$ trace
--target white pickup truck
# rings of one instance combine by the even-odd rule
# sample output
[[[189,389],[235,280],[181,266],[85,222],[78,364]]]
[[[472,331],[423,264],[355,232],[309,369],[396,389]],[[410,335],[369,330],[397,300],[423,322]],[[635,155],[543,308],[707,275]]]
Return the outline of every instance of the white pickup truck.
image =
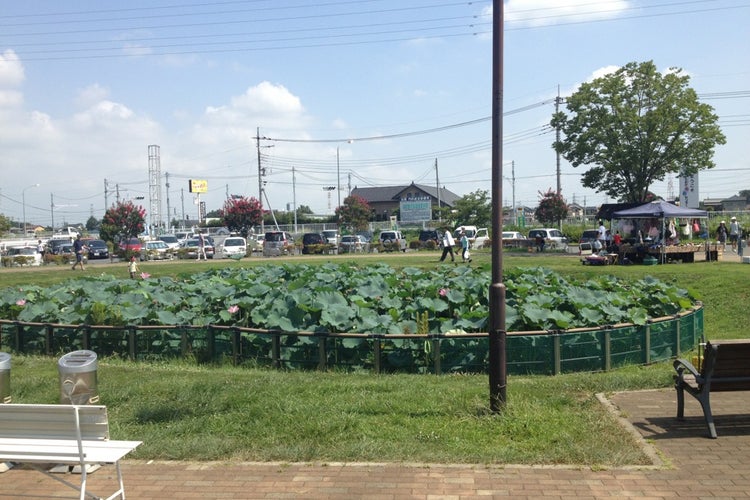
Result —
[[[485,243],[489,241],[488,228],[477,228],[476,226],[464,225],[456,228],[454,232],[454,239],[458,242],[461,232],[464,231],[470,243],[472,248],[478,249],[484,247]]]

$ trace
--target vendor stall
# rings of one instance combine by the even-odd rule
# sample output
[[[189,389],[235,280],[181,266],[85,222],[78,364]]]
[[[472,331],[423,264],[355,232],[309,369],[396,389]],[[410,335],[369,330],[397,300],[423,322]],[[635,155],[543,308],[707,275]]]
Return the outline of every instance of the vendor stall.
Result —
[[[680,260],[684,262],[694,262],[696,253],[708,252],[706,240],[698,239],[707,236],[706,223],[708,216],[707,211],[682,207],[663,201],[654,201],[635,207],[614,212],[612,216],[614,226],[611,230],[620,232],[622,239],[626,242],[619,250],[620,256],[638,261],[649,255],[655,256],[662,263],[671,260]]]

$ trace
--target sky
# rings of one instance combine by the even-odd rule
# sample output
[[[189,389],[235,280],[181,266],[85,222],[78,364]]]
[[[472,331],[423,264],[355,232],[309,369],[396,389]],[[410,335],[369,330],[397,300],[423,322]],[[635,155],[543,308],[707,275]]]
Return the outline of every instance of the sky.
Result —
[[[264,208],[284,210],[305,205],[318,214],[331,214],[352,188],[417,184],[444,187],[460,196],[491,188],[492,2],[424,0],[242,0],[213,2],[165,0],[37,0],[26,2],[0,0],[0,212],[14,220],[43,225],[84,222],[91,216],[99,218],[115,200],[132,200],[150,210],[149,167],[160,167],[162,218],[198,218],[197,197],[188,190],[190,179],[207,180],[208,191],[200,196],[209,211],[221,208],[228,195],[259,197],[262,183]],[[505,2],[503,93],[503,206],[537,206],[541,193],[557,186],[557,160],[551,146],[555,133],[549,126],[556,96],[567,97],[581,84],[631,62],[653,61],[660,70],[678,66],[687,74],[701,101],[713,106],[728,142],[715,150],[716,168],[699,174],[699,198],[727,198],[750,186],[750,161],[746,152],[750,136],[750,3],[746,0],[509,0]],[[617,201],[580,185],[585,166],[574,168],[563,159],[560,164],[561,195],[570,203],[591,206]],[[652,191],[661,196],[679,195],[679,178],[653,184]],[[151,145],[158,146],[158,155],[148,153]]]

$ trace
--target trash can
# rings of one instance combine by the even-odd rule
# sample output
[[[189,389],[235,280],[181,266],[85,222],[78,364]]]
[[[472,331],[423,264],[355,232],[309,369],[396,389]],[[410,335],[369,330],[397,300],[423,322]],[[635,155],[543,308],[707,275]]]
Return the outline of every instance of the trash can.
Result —
[[[0,352],[0,403],[6,404],[11,403],[10,388],[11,358],[10,354],[4,352]]]
[[[80,350],[65,354],[60,358],[58,363],[60,383],[60,403],[80,405],[87,404],[96,404],[99,400],[97,382],[97,355],[93,351],[85,350]]]

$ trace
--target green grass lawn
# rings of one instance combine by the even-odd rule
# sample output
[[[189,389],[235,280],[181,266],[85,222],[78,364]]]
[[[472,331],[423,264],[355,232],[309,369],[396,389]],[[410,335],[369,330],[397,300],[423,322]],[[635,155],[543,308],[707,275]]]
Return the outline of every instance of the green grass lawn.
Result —
[[[489,412],[489,385],[486,375],[381,375],[326,372],[287,372],[218,366],[199,366],[186,360],[161,364],[136,364],[113,359],[99,359],[98,391],[111,416],[113,438],[144,440],[134,456],[142,459],[324,461],[401,461],[470,463],[580,464],[601,467],[648,463],[634,441],[595,399],[595,393],[671,386],[671,363],[629,367],[605,373],[584,373],[545,377],[508,377],[507,405],[498,415]],[[640,266],[583,267],[575,256],[505,254],[504,267],[546,266],[566,275],[582,277],[603,274],[636,279],[647,274],[698,291],[705,305],[705,330],[708,338],[747,338],[750,266],[726,262]],[[12,396],[15,403],[54,403],[60,401],[56,359],[12,356]],[[142,268],[153,276],[176,275],[214,266],[273,265],[280,262],[342,261],[353,258],[342,255],[267,259],[255,258],[236,261],[143,263]],[[0,286],[52,283],[82,275],[66,267],[0,271]],[[357,257],[359,264],[373,258],[397,266],[440,266],[437,251]],[[125,264],[90,265],[85,273],[105,273],[127,277]],[[489,267],[489,253],[475,251],[473,265]]]

